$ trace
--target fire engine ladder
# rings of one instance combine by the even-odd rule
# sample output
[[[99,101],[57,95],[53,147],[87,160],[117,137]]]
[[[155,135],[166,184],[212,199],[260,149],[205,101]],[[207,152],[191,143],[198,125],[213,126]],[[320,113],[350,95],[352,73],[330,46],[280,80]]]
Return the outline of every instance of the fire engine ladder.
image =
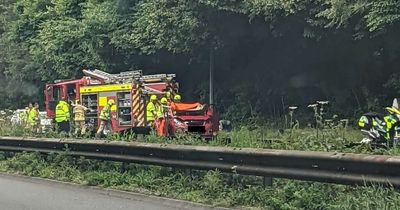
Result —
[[[94,69],[96,70],[83,70],[83,71],[85,75],[93,77],[97,79],[102,80],[106,83],[117,83],[128,82],[132,81],[132,79],[136,78],[140,78],[142,74],[142,71],[140,70],[132,71],[122,72],[118,74],[111,74],[100,70]]]
[[[147,82],[156,82],[160,81],[171,80],[177,76],[174,74],[156,74],[154,75],[144,75],[139,78],[140,81]]]
[[[134,79],[139,78],[142,76],[142,71],[140,70],[136,70],[134,71],[130,71],[122,72],[118,74],[114,74],[113,76],[115,76],[116,80],[119,81],[126,82],[130,82]]]

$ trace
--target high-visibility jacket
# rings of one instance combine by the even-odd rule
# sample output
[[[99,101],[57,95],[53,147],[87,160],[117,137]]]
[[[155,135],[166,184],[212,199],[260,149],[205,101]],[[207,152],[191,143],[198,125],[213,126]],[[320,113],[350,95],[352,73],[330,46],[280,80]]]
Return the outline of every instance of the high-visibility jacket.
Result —
[[[397,117],[393,115],[389,115],[384,117],[384,120],[386,124],[386,134],[385,138],[389,140],[392,136],[391,135],[392,127],[393,129],[395,125],[399,122]]]
[[[106,121],[110,120],[111,116],[110,118],[111,112],[110,114],[111,110],[111,106],[108,104],[101,110],[100,115],[100,119]]]
[[[161,104],[157,106],[156,105],[156,110],[157,118],[164,118],[164,108],[162,104]]]
[[[154,113],[155,111],[156,113],[156,108],[155,104],[151,101],[147,104],[146,109],[146,117],[147,121],[154,121],[155,118]]]
[[[395,116],[391,115],[386,116],[384,118],[384,122],[385,120],[387,130],[390,130],[398,121],[398,120]]]
[[[57,105],[56,107],[55,116],[55,121],[58,123],[66,121],[69,121],[70,117],[70,114],[69,107],[68,103],[64,101],[60,101]]]
[[[28,118],[27,120],[29,124],[34,125],[38,124],[39,119],[38,116],[39,118],[38,114],[39,114],[37,110],[34,108],[33,108],[29,110],[28,114]]]

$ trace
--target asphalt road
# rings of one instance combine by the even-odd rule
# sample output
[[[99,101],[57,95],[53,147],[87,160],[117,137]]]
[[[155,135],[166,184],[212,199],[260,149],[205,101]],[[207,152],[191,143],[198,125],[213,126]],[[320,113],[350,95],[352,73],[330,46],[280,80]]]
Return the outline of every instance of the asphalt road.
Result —
[[[119,191],[108,190],[68,184],[40,179],[0,174],[0,210],[48,210],[52,209],[57,210],[113,210],[119,209],[130,210],[162,210],[183,209],[204,210],[212,208],[187,202],[170,199],[166,199],[153,196],[147,196],[140,194],[119,192]]]

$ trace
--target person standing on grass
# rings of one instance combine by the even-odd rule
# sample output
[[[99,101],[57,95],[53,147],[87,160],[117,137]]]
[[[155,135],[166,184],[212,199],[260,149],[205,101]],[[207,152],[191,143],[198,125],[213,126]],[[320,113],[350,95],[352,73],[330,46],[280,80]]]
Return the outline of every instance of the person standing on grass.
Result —
[[[96,138],[100,138],[102,133],[106,127],[109,129],[110,129],[111,123],[111,107],[115,105],[115,101],[111,99],[110,99],[104,108],[101,110],[99,118],[100,118],[100,125],[96,133]]]
[[[29,119],[29,115],[32,108],[33,110],[33,104],[31,103],[29,103],[28,106],[25,111],[26,113],[25,128],[27,129],[31,129],[30,121]]]
[[[159,106],[157,106],[157,127],[156,125],[157,134],[160,136],[164,136],[168,133],[166,131],[167,127],[166,125],[167,123],[165,117],[165,115],[168,110],[168,99],[164,97],[160,100]]]
[[[75,106],[74,104],[73,112],[74,116],[75,134],[76,135],[80,132],[81,135],[83,135],[86,133],[85,118],[85,112],[89,109],[81,104],[79,100],[77,100]]]
[[[55,116],[55,120],[57,124],[57,130],[58,132],[62,132],[69,133],[70,131],[70,115],[69,106],[65,98],[62,98],[62,100],[60,100],[56,107]]]
[[[28,116],[27,120],[29,129],[34,132],[37,132],[38,123],[39,119],[39,113],[36,108],[37,107],[33,107],[33,106],[30,102],[30,106],[31,108],[29,109]]]
[[[150,98],[150,100],[146,106],[146,118],[148,126],[152,127],[154,126],[154,122],[157,116],[156,107],[157,100],[157,96],[155,95],[151,95]]]

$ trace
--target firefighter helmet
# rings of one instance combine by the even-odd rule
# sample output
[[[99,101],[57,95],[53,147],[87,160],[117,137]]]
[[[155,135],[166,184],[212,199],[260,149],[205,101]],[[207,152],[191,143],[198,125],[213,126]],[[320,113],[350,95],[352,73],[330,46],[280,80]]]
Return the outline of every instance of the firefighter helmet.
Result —
[[[155,95],[151,95],[150,98],[151,101],[153,101],[157,100],[157,96]]]
[[[112,99],[111,99],[109,100],[108,101],[108,105],[114,105],[115,103],[116,102]]]
[[[167,98],[164,97],[160,100],[161,104],[167,104],[168,102]]]
[[[358,126],[362,129],[363,129],[370,124],[369,120],[366,116],[362,116],[359,120],[358,122]]]
[[[171,92],[169,91],[167,91],[165,95],[167,99],[170,99],[171,97]]]
[[[175,95],[174,97],[174,101],[180,101],[181,99],[181,95]]]

